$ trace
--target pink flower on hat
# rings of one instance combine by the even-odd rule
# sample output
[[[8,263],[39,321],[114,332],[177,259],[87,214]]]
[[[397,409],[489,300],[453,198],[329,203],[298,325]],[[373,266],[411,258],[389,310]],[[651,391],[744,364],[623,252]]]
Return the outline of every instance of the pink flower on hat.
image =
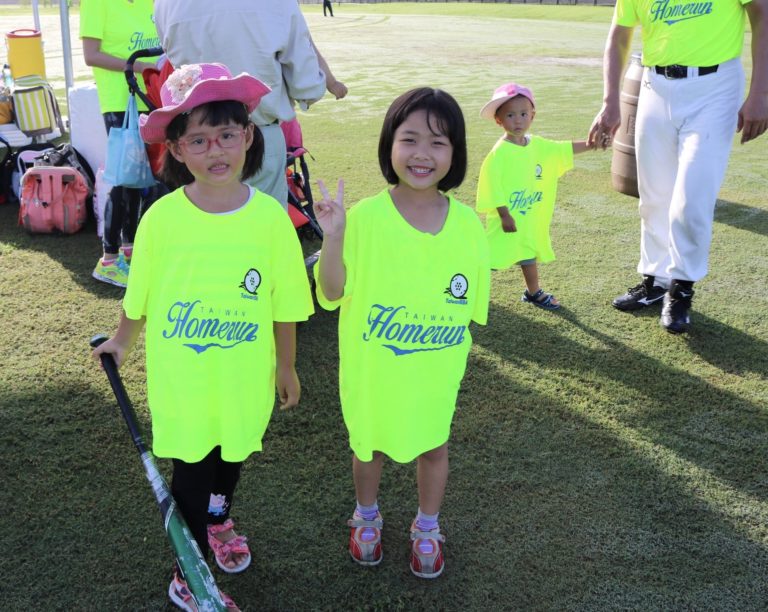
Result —
[[[189,112],[198,106],[212,102],[228,100],[242,102],[250,113],[272,89],[256,78],[245,73],[233,76],[227,67],[219,63],[203,63],[179,66],[161,86],[160,97],[163,106],[154,110],[148,115],[141,114],[139,118],[140,132],[145,142],[150,143],[164,142],[166,129],[170,122],[180,114]]]
[[[167,79],[165,85],[171,96],[172,101],[177,104],[183,102],[186,98],[194,84],[201,80],[202,74],[202,67],[198,64],[192,64],[190,65],[183,65],[172,73]]]

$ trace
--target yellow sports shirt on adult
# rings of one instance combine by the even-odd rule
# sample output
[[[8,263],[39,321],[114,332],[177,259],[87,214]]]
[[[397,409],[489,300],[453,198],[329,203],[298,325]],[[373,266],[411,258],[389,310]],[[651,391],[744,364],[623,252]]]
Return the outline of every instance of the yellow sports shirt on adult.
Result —
[[[81,0],[80,9],[80,37],[97,39],[101,40],[100,51],[115,57],[127,59],[135,51],[160,46],[153,19],[153,0]],[[125,112],[129,93],[123,72],[93,67],[101,112]],[[143,78],[137,74],[137,80],[142,90],[144,90]],[[140,110],[146,109],[141,100],[137,100]],[[148,61],[145,57],[141,61]]]
[[[152,417],[153,449],[157,456],[178,458],[188,462],[198,462],[219,444],[224,461],[241,461],[262,447],[261,441],[275,402],[275,352],[273,322],[305,321],[314,309],[297,233],[279,202],[256,191],[246,205],[230,214],[216,215],[202,211],[188,200],[181,188],[154,203],[141,220],[135,242],[128,286],[123,303],[126,316],[133,320],[146,316],[146,357],[148,402]]]
[[[742,52],[744,30],[746,17],[743,5],[748,4],[750,0],[678,1],[671,0],[617,0],[614,19],[617,25],[628,27],[642,26],[643,64],[649,66],[683,65],[701,67],[712,66],[740,56]]]
[[[569,141],[554,141],[531,135],[526,146],[517,145],[501,138],[482,162],[478,183],[476,208],[480,212],[486,212],[486,232],[488,237],[491,267],[495,269],[505,269],[521,261],[533,259],[540,263],[551,261],[555,258],[551,245],[549,227],[553,215],[559,177],[573,167],[573,144]],[[517,228],[516,232],[504,233],[496,208],[507,206]]]
[[[474,211],[450,197],[448,215],[441,231],[435,235],[416,230],[398,212],[387,190],[361,201],[348,212],[343,257],[347,275],[343,298],[331,303],[317,286],[318,303],[328,310],[341,306],[339,323],[340,391],[343,414],[352,450],[361,461],[371,461],[373,451],[381,451],[397,462],[406,462],[447,442],[457,396],[471,344],[469,321],[486,324],[490,275],[483,227]]]

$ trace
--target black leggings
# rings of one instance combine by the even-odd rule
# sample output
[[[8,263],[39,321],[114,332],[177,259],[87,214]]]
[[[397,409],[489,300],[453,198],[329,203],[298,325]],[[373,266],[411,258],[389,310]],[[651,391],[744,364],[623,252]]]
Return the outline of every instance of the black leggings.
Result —
[[[332,4],[331,0],[324,0],[323,3],[323,13],[325,17],[326,15],[326,10],[330,11],[330,14],[333,18],[333,11]]]
[[[105,207],[103,237],[103,249],[105,253],[117,254],[122,243],[133,244],[141,212],[142,190],[117,186],[112,188]],[[125,112],[110,112],[103,115],[105,125],[108,133],[112,127],[122,127]]]
[[[221,449],[218,445],[200,462],[188,463],[179,459],[173,459],[173,472],[171,492],[204,557],[208,556],[207,524],[223,524],[229,516],[235,489],[239,479],[242,462],[228,462],[221,459]],[[209,510],[210,495],[217,495],[221,504]]]

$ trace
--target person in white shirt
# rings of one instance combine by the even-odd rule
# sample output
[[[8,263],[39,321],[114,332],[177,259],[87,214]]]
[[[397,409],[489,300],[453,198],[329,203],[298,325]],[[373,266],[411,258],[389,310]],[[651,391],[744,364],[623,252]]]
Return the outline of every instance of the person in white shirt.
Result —
[[[265,145],[264,160],[260,171],[247,182],[259,190],[273,196],[287,208],[287,184],[285,178],[286,143],[278,123],[295,118],[294,101],[304,110],[325,95],[326,77],[320,67],[305,19],[297,3],[284,0],[227,0],[220,2],[205,0],[154,0],[155,23],[161,44],[173,66],[204,62],[217,62],[226,65],[233,74],[244,72],[256,77],[271,88],[271,93],[265,96],[250,117],[263,134]]]

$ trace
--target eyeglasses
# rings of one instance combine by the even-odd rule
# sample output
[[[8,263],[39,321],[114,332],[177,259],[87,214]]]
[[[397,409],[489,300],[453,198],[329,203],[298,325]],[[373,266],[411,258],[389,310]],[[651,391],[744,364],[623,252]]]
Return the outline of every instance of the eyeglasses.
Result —
[[[185,147],[190,154],[201,154],[206,153],[214,142],[221,148],[228,149],[238,147],[243,141],[245,133],[245,129],[226,129],[213,139],[203,136],[196,136],[191,138],[179,139],[178,142],[181,146]]]

